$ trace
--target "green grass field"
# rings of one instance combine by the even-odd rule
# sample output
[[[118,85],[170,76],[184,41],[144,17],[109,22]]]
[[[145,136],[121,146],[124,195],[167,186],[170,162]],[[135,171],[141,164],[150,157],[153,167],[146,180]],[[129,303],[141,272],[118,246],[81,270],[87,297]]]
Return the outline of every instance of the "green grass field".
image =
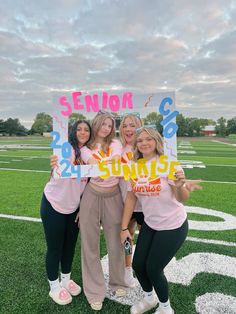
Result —
[[[199,207],[207,210],[202,213],[197,211],[188,213],[188,219],[200,225],[197,229],[190,228],[188,239],[176,256],[178,267],[172,271],[168,269],[167,273],[170,277],[170,299],[176,314],[206,313],[197,309],[200,305],[198,298],[207,294],[211,294],[217,311],[207,310],[208,313],[236,313],[232,308],[236,301],[236,282],[235,278],[236,262],[236,226],[227,227],[236,218],[236,152],[235,139],[230,139],[231,146],[220,142],[215,142],[216,138],[212,139],[195,139],[181,138],[178,143],[189,143],[189,148],[180,148],[184,151],[194,151],[196,154],[180,153],[179,160],[185,160],[202,162],[206,168],[185,169],[186,175],[189,179],[202,179],[203,190],[194,192],[186,205],[191,207]],[[1,292],[0,313],[92,313],[83,293],[78,297],[73,298],[73,302],[65,307],[54,304],[48,296],[48,285],[45,273],[44,261],[46,248],[42,226],[40,222],[16,220],[0,216],[0,252],[0,282]],[[49,146],[50,140],[39,137],[27,138],[0,138],[0,145],[15,144],[26,144],[42,146],[48,149],[12,148],[0,148],[0,197],[1,201],[0,210],[0,215],[25,216],[39,218],[39,208],[43,189],[49,178],[49,157],[52,152]],[[129,313],[129,306],[106,299],[101,313]],[[81,284],[80,245],[80,239],[77,245],[73,268],[73,278]],[[201,226],[207,223],[217,225],[213,230],[202,230]],[[101,259],[106,253],[105,242],[102,235],[101,248]],[[186,278],[189,270],[196,273],[188,283]],[[218,299],[213,297],[215,292],[222,295]],[[180,279],[175,279],[176,274],[181,274]],[[181,263],[186,260],[187,265],[183,267]]]

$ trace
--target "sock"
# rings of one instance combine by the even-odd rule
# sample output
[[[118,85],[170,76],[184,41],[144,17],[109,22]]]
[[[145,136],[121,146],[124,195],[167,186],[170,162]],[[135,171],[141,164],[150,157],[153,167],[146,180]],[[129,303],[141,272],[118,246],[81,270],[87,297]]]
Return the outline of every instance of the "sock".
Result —
[[[165,310],[163,311],[167,314],[172,314],[172,310],[169,299],[167,302],[160,302],[159,300],[159,308],[163,310]]]
[[[52,281],[48,280],[49,282],[50,287],[50,291],[52,292],[56,290],[60,289],[60,287],[59,278],[55,279],[57,280]]]
[[[64,285],[65,284],[70,280],[70,277],[71,273],[69,273],[65,274],[61,273],[61,281]]]
[[[145,292],[144,290],[144,298],[147,302],[152,303],[153,301],[154,293],[153,295],[153,290],[149,292]]]

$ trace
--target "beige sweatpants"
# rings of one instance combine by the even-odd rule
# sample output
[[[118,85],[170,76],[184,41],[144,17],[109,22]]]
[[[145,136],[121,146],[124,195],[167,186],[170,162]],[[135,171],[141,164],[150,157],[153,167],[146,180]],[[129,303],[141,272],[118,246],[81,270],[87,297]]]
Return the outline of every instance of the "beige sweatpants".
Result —
[[[123,205],[122,199],[119,187],[113,192],[99,192],[95,190],[88,184],[84,191],[80,206],[80,213],[79,217],[80,223],[81,247],[82,270],[83,286],[85,295],[89,303],[98,302],[103,302],[106,292],[105,282],[100,259],[100,225],[102,225],[105,237],[108,254],[109,264],[109,285],[114,292],[119,288],[127,289],[124,279],[125,266],[124,261],[124,254],[123,247],[120,240],[121,221],[122,217]]]

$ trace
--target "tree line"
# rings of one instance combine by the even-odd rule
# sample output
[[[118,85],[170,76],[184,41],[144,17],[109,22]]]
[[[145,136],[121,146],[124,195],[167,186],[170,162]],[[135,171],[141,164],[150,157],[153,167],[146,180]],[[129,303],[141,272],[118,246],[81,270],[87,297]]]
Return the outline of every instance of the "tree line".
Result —
[[[209,125],[214,125],[217,136],[226,136],[230,134],[236,134],[236,117],[226,120],[223,116],[216,121],[210,119],[185,117],[180,113],[176,118],[176,122],[178,126],[177,136],[187,136],[191,137],[196,136],[201,136],[203,128]],[[23,136],[37,134],[41,134],[51,132],[53,128],[52,123],[52,117],[44,112],[41,112],[36,115],[34,122],[30,129],[26,129],[20,122],[18,118],[14,119],[10,118],[5,121],[0,118],[0,134],[12,136],[12,135]],[[162,132],[162,127],[160,123],[163,118],[159,113],[153,112],[147,115],[143,120],[145,125],[154,125],[161,134]],[[69,127],[77,120],[86,120],[86,118],[83,114],[77,113],[73,113],[69,118],[68,123]],[[118,130],[122,117],[117,114],[115,118],[116,122],[116,127]]]

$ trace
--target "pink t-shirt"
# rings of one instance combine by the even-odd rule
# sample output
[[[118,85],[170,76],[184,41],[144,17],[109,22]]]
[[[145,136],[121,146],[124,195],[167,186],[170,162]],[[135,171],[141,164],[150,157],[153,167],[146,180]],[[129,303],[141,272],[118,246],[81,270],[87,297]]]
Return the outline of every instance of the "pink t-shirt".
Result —
[[[55,210],[63,214],[69,214],[75,212],[79,206],[80,202],[80,198],[83,192],[87,182],[87,178],[82,178],[79,183],[76,178],[60,178],[56,179],[52,178],[46,185],[44,189],[44,193],[47,199]]]
[[[129,181],[128,191],[133,191],[140,202],[143,211],[145,223],[151,228],[155,230],[170,230],[179,228],[185,221],[187,216],[184,207],[182,203],[178,202],[171,188],[171,185],[174,185],[174,181],[170,180],[166,177],[158,177],[149,181],[148,178],[139,178],[133,182],[133,180]]]
[[[132,146],[127,144],[125,147],[123,147],[122,155],[121,160],[122,163],[127,163],[133,159],[133,148]],[[127,192],[129,181],[124,180],[123,176],[121,179],[120,177],[119,184],[123,200],[124,203],[127,195]],[[134,212],[141,212],[142,210],[140,202],[137,200],[135,207]]]
[[[92,150],[85,146],[81,148],[81,157],[83,161],[87,164],[88,160],[93,157],[94,158],[96,158],[99,162],[104,161],[111,161],[114,156],[119,155],[121,156],[122,152],[122,145],[120,141],[116,139],[114,139],[108,149],[105,153],[101,148],[101,144],[98,144],[96,149]],[[117,185],[119,182],[119,177],[110,177],[106,179],[96,178],[98,177],[91,177],[90,182],[98,186],[105,187],[111,187]]]

